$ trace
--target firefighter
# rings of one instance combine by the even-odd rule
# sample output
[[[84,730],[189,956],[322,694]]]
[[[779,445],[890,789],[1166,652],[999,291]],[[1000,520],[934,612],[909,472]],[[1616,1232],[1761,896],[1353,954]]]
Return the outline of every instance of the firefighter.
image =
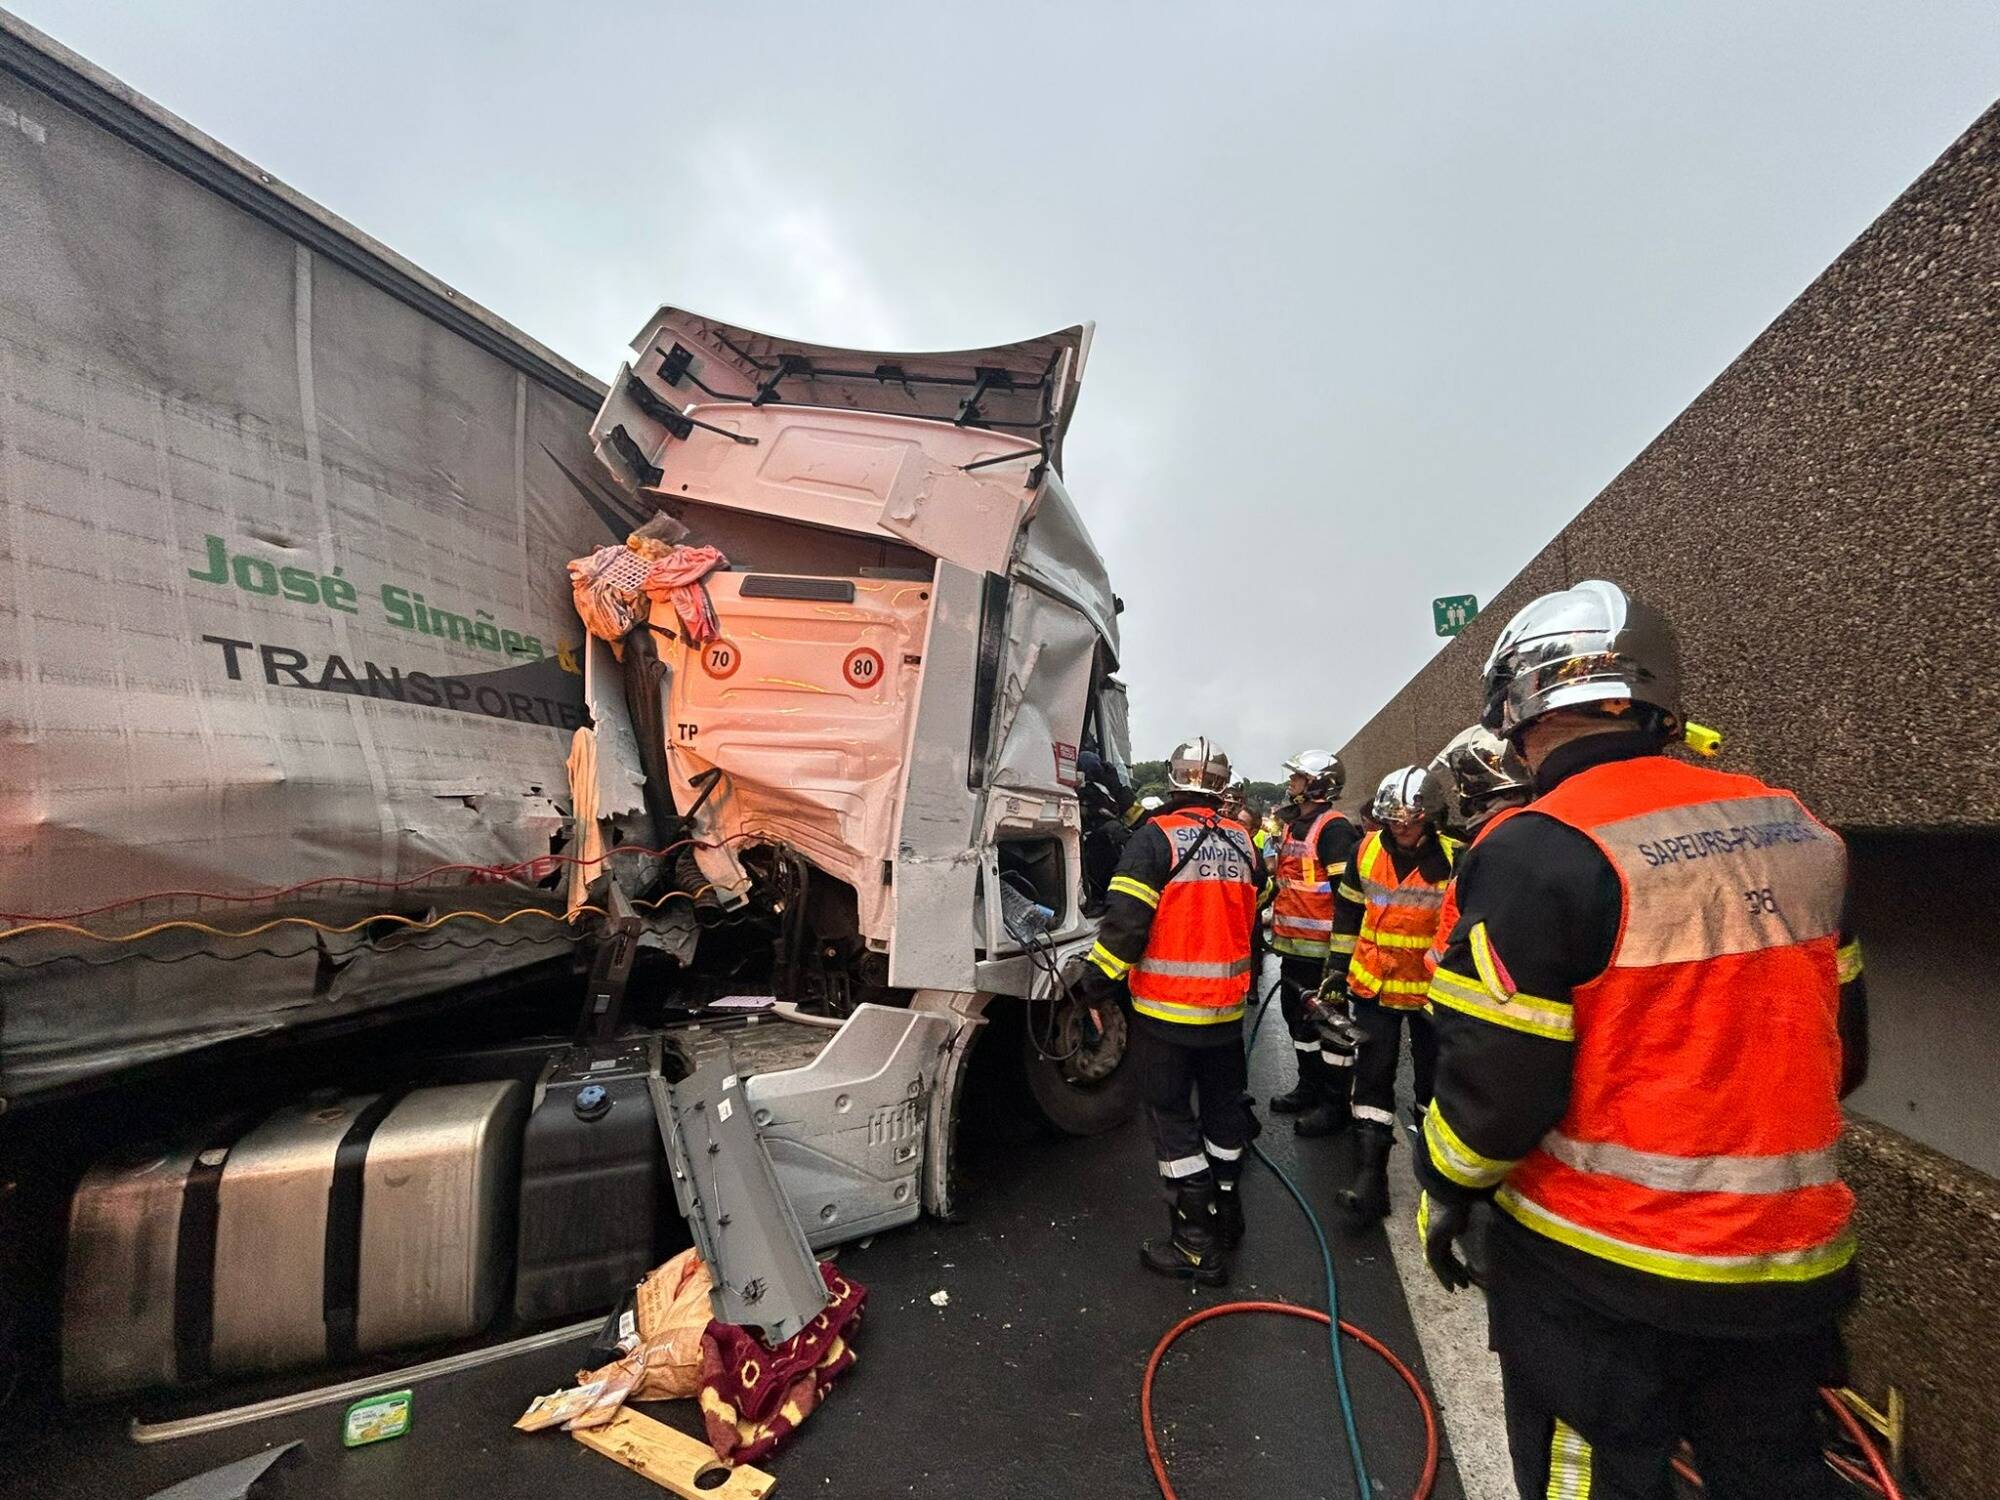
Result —
[[[1394,1087],[1403,1030],[1410,1031],[1416,1111],[1420,1117],[1430,1100],[1435,1053],[1433,1033],[1423,1009],[1430,979],[1426,961],[1459,844],[1438,830],[1447,794],[1443,780],[1425,767],[1407,766],[1385,775],[1368,808],[1381,827],[1364,837],[1345,878],[1336,886],[1333,943],[1318,1017],[1329,1035],[1350,1029],[1358,1040],[1351,1108],[1357,1131],[1355,1178],[1339,1201],[1352,1226],[1363,1229],[1388,1214],[1387,1165],[1395,1134]]]
[[[1136,798],[1116,768],[1091,748],[1083,748],[1076,758],[1080,812],[1085,831],[1081,844],[1083,875],[1083,914],[1094,917],[1101,914],[1107,885],[1130,830]]]
[[[1230,760],[1212,741],[1198,736],[1177,746],[1168,764],[1169,798],[1131,837],[1109,886],[1108,904],[1079,986],[1086,1002],[1115,1002],[1119,987],[1129,990],[1137,1065],[1169,1211],[1169,1235],[1141,1246],[1140,1261],[1150,1271],[1215,1287],[1226,1283],[1228,1254],[1242,1238],[1244,1221],[1237,1186],[1249,1133],[1242,1020],[1252,980],[1252,937],[1264,871],[1243,825],[1222,815],[1218,805],[1230,778]]]
[[[1855,1295],[1850,1193],[1837,1176],[1840,1100],[1866,1072],[1866,1005],[1859,947],[1845,918],[1845,845],[1789,792],[1664,755],[1682,730],[1678,656],[1667,620],[1614,585],[1595,579],[1533,601],[1506,626],[1485,667],[1483,723],[1521,748],[1537,797],[1482,836],[1458,875],[1459,918],[1429,993],[1439,1045],[1435,1100],[1426,1123],[1419,1227],[1433,1271],[1449,1289],[1467,1281],[1454,1244],[1477,1197],[1496,1204],[1487,1271],[1490,1337],[1501,1364],[1510,1447],[1522,1495],[1589,1494],[1603,1500],[1667,1500],[1675,1445],[1690,1440],[1708,1494],[1719,1500],[1785,1500],[1834,1494],[1815,1432],[1816,1387],[1841,1375],[1837,1315]]]
[[[1303,1137],[1329,1136],[1345,1129],[1349,1121],[1347,1080],[1353,1064],[1353,1047],[1345,1038],[1332,1033],[1324,1043],[1312,1015],[1312,1003],[1324,979],[1333,936],[1333,883],[1345,875],[1359,836],[1354,824],[1332,804],[1344,787],[1345,769],[1338,755],[1322,750],[1305,750],[1286,762],[1288,803],[1281,816],[1284,830],[1276,845],[1275,888],[1271,908],[1271,947],[1280,957],[1280,1006],[1293,1043],[1297,1069],[1295,1088],[1270,1100],[1272,1112],[1297,1115],[1293,1129]]]
[[[1450,797],[1449,832],[1466,840],[1475,837],[1497,814],[1526,804],[1532,796],[1530,773],[1513,746],[1477,723],[1458,733],[1435,757],[1430,765],[1446,782]]]
[[[1465,840],[1474,843],[1506,813],[1527,805],[1533,796],[1530,771],[1513,746],[1481,725],[1473,725],[1453,738],[1433,760],[1430,769],[1445,779],[1450,791],[1452,829]],[[1457,918],[1456,880],[1447,888],[1431,946],[1428,967],[1434,972]],[[1420,1116],[1415,1123],[1420,1134],[1423,1121]]]

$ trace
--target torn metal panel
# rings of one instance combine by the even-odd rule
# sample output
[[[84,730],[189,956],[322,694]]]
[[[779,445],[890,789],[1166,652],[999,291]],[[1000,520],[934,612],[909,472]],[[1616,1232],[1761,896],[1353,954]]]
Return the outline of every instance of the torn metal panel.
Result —
[[[961,1107],[973,1048],[985,1023],[982,1012],[987,996],[960,991],[922,990],[912,997],[911,1008],[920,1012],[943,1015],[954,1023],[939,1060],[936,1081],[927,1111],[925,1166],[922,1192],[926,1212],[948,1220],[954,1212],[953,1167]]]
[[[307,1458],[304,1440],[293,1440],[264,1452],[208,1470],[156,1492],[150,1500],[251,1500],[255,1496],[278,1493],[261,1482],[267,1475],[301,1467]]]
[[[680,439],[660,424],[639,448],[627,447],[635,419],[620,417],[616,393],[592,427],[606,471],[643,489],[650,503],[690,501],[719,510],[783,516],[797,524],[903,544],[977,570],[1005,570],[1021,523],[1036,493],[1021,477],[1035,448],[1026,438],[877,413],[695,404],[686,414],[704,423]],[[604,445],[606,428],[622,442]]]
[[[890,983],[904,987],[961,990],[973,989],[973,951],[966,934],[967,918],[976,909],[980,862],[978,846],[980,801],[969,789],[971,702],[978,655],[982,592],[982,577],[943,561],[938,566],[928,632],[923,648],[927,687],[912,721],[907,751],[893,885],[896,919],[890,945]]]
[[[651,1080],[656,1114],[668,1154],[677,1202],[713,1279],[711,1305],[718,1320],[756,1327],[772,1345],[794,1335],[823,1310],[830,1298],[800,1225],[762,1145],[726,1041],[703,1048],[693,1072],[675,1084],[656,1076]]]
[[[680,309],[663,307],[632,342],[635,368],[649,384],[683,406],[691,399],[748,401],[882,413],[971,426],[983,423],[1046,440],[1050,461],[1060,469],[1062,440],[1072,418],[1093,330],[1088,322],[1016,343],[959,351],[891,352],[848,349],[763,334]]]
[[[931,599],[927,581],[828,579],[816,598],[804,581],[725,572],[707,580],[722,635],[699,649],[677,639],[662,647],[669,663],[668,723],[674,802],[693,813],[695,833],[705,844],[730,846],[696,851],[711,880],[736,845],[761,839],[787,843],[856,890],[862,935],[886,945],[894,918],[893,892],[884,879],[896,850],[897,809]]]
[[[1131,750],[1128,695],[1124,684],[1115,678],[1107,677],[1101,682],[1098,698],[1098,721],[1102,743],[1101,754],[1129,786],[1131,779]]]
[[[1050,476],[1042,487],[1021,540],[1014,566],[1016,572],[1069,602],[1089,618],[1110,649],[1112,666],[1116,665],[1119,642],[1116,601],[1102,557],[1098,553],[1060,477]]]
[[[992,778],[995,785],[1018,790],[1037,790],[1073,800],[1078,782],[1075,762],[1093,682],[1099,636],[1088,619],[1067,604],[1033,588],[1016,589],[1010,611],[1002,693],[1001,732]]]
[[[597,816],[606,819],[636,816],[645,812],[644,789],[645,778],[620,668],[608,643],[595,637],[585,637],[584,696],[597,744]]]

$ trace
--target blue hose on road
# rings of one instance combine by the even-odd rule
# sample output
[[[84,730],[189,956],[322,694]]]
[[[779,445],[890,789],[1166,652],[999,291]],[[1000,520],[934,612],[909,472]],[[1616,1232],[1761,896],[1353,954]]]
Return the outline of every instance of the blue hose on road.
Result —
[[[1249,1143],[1252,1153],[1278,1179],[1305,1217],[1319,1246],[1325,1280],[1329,1338],[1335,1386],[1357,1488],[1361,1500],[1373,1500],[1374,1492],[1366,1466],[1344,1363],[1339,1327],[1338,1283],[1329,1244],[1320,1220],[1294,1182],[1254,1140]],[[1277,994],[1282,979],[1273,985],[1260,1005],[1245,1042],[1246,1057],[1252,1049],[1266,1012]]]

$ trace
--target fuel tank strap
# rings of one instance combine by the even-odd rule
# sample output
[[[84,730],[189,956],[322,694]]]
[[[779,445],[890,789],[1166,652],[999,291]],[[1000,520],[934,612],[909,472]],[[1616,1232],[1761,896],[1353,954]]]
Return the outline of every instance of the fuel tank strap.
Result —
[[[327,1356],[333,1364],[351,1360],[357,1352],[360,1246],[365,1164],[371,1139],[385,1118],[403,1098],[404,1091],[384,1091],[359,1112],[339,1143],[328,1193],[328,1210],[323,1269],[323,1314],[327,1332]]]

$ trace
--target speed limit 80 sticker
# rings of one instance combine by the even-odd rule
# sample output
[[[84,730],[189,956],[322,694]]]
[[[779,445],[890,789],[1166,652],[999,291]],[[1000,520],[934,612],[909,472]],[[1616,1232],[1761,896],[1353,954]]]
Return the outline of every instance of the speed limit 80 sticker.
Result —
[[[855,649],[848,654],[843,665],[843,677],[849,685],[858,688],[866,688],[874,686],[882,680],[884,672],[884,660],[880,653],[871,648],[862,647]]]

